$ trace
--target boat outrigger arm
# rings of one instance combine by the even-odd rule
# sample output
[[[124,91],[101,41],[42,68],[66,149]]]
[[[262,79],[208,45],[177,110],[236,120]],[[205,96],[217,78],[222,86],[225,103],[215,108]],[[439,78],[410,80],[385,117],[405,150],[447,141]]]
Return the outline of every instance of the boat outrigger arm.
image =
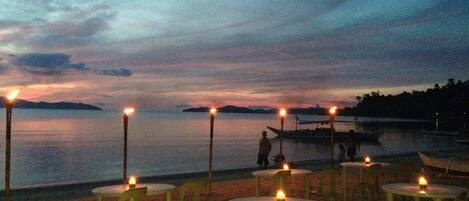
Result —
[[[309,120],[301,120],[296,114],[295,117],[297,124],[301,125],[312,124],[318,124],[322,125],[329,124],[330,121],[328,120],[315,120],[317,121]],[[357,121],[343,120],[334,120],[334,122],[355,122]]]

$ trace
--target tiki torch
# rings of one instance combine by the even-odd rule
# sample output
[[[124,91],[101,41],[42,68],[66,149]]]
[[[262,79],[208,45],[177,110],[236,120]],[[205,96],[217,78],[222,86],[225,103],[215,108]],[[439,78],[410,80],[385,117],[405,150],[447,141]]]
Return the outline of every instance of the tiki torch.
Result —
[[[212,170],[213,152],[213,141],[214,123],[215,117],[217,110],[216,108],[211,108],[210,111],[210,133],[209,152],[209,165],[208,170],[208,193],[210,196],[211,192],[212,176]]]
[[[283,109],[283,108],[279,110],[280,122],[281,125],[280,130],[281,128],[280,143],[279,154],[282,155],[283,155],[283,135],[284,135],[283,131],[284,126],[285,118],[287,114],[287,113],[286,109]]]
[[[128,121],[129,115],[133,113],[134,112],[134,108],[130,107],[128,107],[124,109],[123,115],[124,133],[124,152],[123,171],[123,178],[124,184],[127,183],[127,148],[128,130]]]
[[[334,149],[335,141],[334,136],[335,132],[334,127],[334,121],[337,110],[337,108],[338,107],[334,106],[330,108],[329,111],[330,121],[329,119],[331,134],[331,142],[330,140],[331,146],[331,163],[332,169],[334,166]]]
[[[12,110],[13,106],[16,96],[19,94],[20,90],[16,90],[7,95],[7,99],[5,103],[6,113],[6,133],[5,160],[5,191],[4,193],[5,201],[11,201],[10,182],[10,172],[11,150],[11,132]]]

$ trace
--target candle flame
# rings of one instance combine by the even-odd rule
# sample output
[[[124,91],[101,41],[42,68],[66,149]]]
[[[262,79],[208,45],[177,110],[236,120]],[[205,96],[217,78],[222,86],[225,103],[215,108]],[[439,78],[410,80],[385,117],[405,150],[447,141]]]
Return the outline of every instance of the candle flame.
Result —
[[[285,170],[289,170],[289,166],[286,162],[283,166],[284,171]]]
[[[337,107],[335,106],[334,106],[329,109],[329,113],[332,115],[335,115],[337,111]]]
[[[129,185],[136,185],[137,181],[136,182],[136,177],[132,176],[129,178],[128,184],[129,182]]]
[[[425,177],[423,176],[422,175],[419,179],[419,185],[425,185],[423,186],[428,185],[428,183]]]
[[[132,107],[128,107],[124,109],[124,113],[127,115],[133,114],[132,113],[136,110]]]
[[[285,200],[286,196],[286,195],[283,190],[278,190],[276,194],[276,199],[279,200]]]
[[[20,92],[20,91],[21,90],[17,89],[13,91],[7,95],[7,98],[10,102],[15,100],[15,99]]]
[[[287,113],[286,109],[283,109],[283,108],[279,110],[279,114],[281,117],[285,117]]]
[[[215,115],[217,111],[217,109],[215,108],[211,108],[210,110],[210,114]]]
[[[365,163],[370,163],[371,162],[371,158],[368,156],[366,156],[365,159]]]

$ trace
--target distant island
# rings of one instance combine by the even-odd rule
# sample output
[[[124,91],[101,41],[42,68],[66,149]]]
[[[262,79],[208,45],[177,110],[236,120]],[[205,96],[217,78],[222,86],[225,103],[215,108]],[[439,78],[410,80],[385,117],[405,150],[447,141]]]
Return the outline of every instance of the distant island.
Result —
[[[62,102],[55,102],[51,103],[47,102],[35,102],[19,99],[15,101],[14,107],[17,108],[38,109],[52,109],[73,110],[102,110],[102,108],[92,105],[82,103]],[[0,98],[0,107],[4,107],[5,103],[5,98]]]
[[[244,113],[265,114],[273,114],[278,112],[278,110],[274,108],[268,109],[263,109],[259,108],[253,109],[248,107],[244,107],[229,105],[228,105],[218,108],[217,107],[218,112],[225,113]],[[326,114],[326,109],[322,108],[315,107],[312,107],[308,108],[289,108],[288,111],[289,114]],[[183,112],[208,112],[210,108],[206,107],[198,107],[196,108],[192,108],[184,109]]]
[[[420,91],[414,90],[410,93],[405,91],[396,95],[383,95],[378,91],[356,97],[357,104],[352,107],[348,107],[339,109],[338,114],[345,116],[358,116],[381,117],[415,118],[426,119],[434,119],[437,112],[441,119],[457,119],[468,118],[469,110],[469,80],[465,81],[449,79],[447,84],[442,86],[435,84],[433,88],[429,88],[424,91]],[[247,107],[242,107],[230,105],[218,108],[218,111],[224,113],[248,113],[271,114],[277,113],[277,109],[254,109]],[[315,107],[309,107],[307,108],[288,108],[288,114],[306,114],[327,115],[327,108]],[[183,112],[208,112],[208,107],[192,108],[184,109]]]

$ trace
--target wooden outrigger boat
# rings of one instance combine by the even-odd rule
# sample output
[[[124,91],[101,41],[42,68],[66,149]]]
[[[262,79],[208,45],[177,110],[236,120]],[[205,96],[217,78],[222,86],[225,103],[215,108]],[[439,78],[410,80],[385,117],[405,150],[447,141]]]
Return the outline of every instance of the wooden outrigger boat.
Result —
[[[267,126],[267,128],[277,135],[287,139],[296,139],[305,141],[316,142],[320,143],[323,142],[330,142],[331,138],[331,128],[325,127],[320,127],[320,125],[326,125],[330,123],[328,120],[310,121],[312,120],[302,120],[297,116],[295,116],[296,122],[296,130],[286,130],[282,131],[279,129]],[[379,143],[378,138],[384,133],[373,133],[355,132],[356,139],[358,142]],[[347,131],[334,131],[334,142],[343,142],[347,141],[350,137],[350,133]],[[316,124],[319,126],[311,129],[298,129],[298,125],[306,125],[309,124]],[[334,122],[356,122],[357,118],[353,121],[347,121],[335,120]]]
[[[270,130],[277,135],[287,139],[293,139],[308,140],[320,142],[322,141],[328,142],[331,138],[331,130],[328,128],[306,129],[300,130],[287,130],[282,132],[281,130],[271,127],[266,127]],[[378,138],[383,134],[381,133],[376,133],[370,134],[372,133],[355,132],[357,140],[360,142],[378,142]],[[348,140],[350,133],[343,131],[334,131],[334,138],[336,142],[344,142]]]
[[[448,175],[461,176],[469,176],[469,156],[467,157],[462,157],[447,159],[439,158],[435,157],[431,157],[426,154],[420,152],[418,153],[424,165],[430,169],[437,172],[443,173]]]

